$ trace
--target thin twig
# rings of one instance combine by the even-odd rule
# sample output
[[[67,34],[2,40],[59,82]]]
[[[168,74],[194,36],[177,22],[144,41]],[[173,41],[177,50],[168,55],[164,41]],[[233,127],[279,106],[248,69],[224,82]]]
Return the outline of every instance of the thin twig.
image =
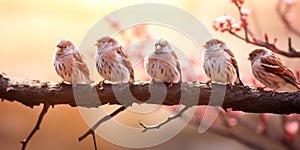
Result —
[[[37,131],[39,130],[41,123],[50,106],[48,103],[44,103],[43,109],[42,110],[40,114],[37,122],[35,126],[27,138],[22,141],[21,140],[22,146],[22,150],[25,150],[26,148],[26,146],[32,137],[36,132]]]
[[[93,131],[92,133],[93,142],[94,146],[94,150],[97,150],[97,146],[95,134]]]
[[[275,53],[288,57],[294,58],[296,57],[300,57],[300,52],[293,48],[292,47],[291,39],[289,37],[289,47],[288,51],[286,51],[277,47],[275,44],[276,44],[276,42],[275,38],[273,43],[262,39],[260,38],[256,35],[254,33],[249,27],[247,23],[243,25],[242,24],[242,29],[244,32],[244,36],[241,36],[239,35],[232,29],[231,24],[228,26],[228,30],[227,31],[232,35],[248,43],[253,45],[265,47],[269,49]],[[284,16],[288,11],[289,13],[289,7],[285,12],[281,12],[280,7],[280,1],[279,4],[277,6],[277,11],[280,16],[281,14],[281,18],[284,22],[288,29],[297,35],[300,36],[300,31],[299,31],[292,27],[288,21]],[[234,2],[234,3],[238,10],[239,11],[240,19],[243,23],[242,16],[242,5],[241,5],[236,2]],[[253,39],[249,39],[249,36],[253,37],[251,38]]]
[[[116,110],[110,114],[105,116],[106,117],[101,118],[96,124],[85,133],[81,136],[79,137],[79,141],[81,141],[87,137],[87,136],[91,134],[93,135],[93,139],[95,148],[95,150],[97,150],[96,140],[95,139],[94,132],[98,127],[101,124],[107,121],[118,114],[123,111],[128,107],[126,106],[122,106],[120,107]]]
[[[174,115],[169,117],[164,121],[163,122],[156,125],[154,125],[148,126],[144,124],[140,121],[139,124],[145,129],[141,132],[146,132],[147,130],[154,129],[158,129],[162,126],[175,119],[182,116],[182,115],[186,110],[190,108],[190,107],[185,106],[185,107],[180,110]]]

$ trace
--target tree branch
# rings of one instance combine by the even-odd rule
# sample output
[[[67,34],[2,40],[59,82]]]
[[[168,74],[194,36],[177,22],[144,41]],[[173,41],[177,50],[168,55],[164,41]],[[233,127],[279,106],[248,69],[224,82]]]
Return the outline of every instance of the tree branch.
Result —
[[[87,137],[88,135],[92,134],[94,146],[95,150],[97,150],[97,146],[95,137],[94,132],[98,127],[101,124],[115,116],[126,109],[126,106],[122,106],[120,107],[109,115],[106,116],[102,118],[98,121],[97,122],[96,124],[81,136],[80,136],[78,140],[81,141]]]
[[[44,117],[48,110],[50,106],[50,105],[46,103],[45,102],[42,110],[40,114],[37,122],[35,126],[28,136],[27,138],[22,141],[21,140],[22,146],[22,150],[25,150],[28,142],[29,142],[32,137],[40,128],[40,126]]]
[[[232,35],[248,43],[253,45],[265,47],[269,49],[273,52],[287,57],[294,58],[299,58],[300,56],[300,51],[292,47],[292,45],[291,38],[288,39],[288,47],[289,45],[288,51],[286,50],[280,49],[280,48],[276,46],[277,39],[276,37],[272,40],[274,41],[269,41],[269,38],[267,33],[264,34],[264,38],[261,38],[255,34],[249,26],[248,19],[248,17],[250,13],[251,12],[243,8],[243,3],[242,3],[235,0],[233,1],[232,1],[238,10],[240,18],[238,19],[242,22],[240,24],[236,23],[234,18],[228,15],[222,16],[216,19],[213,26],[215,30],[219,30],[222,32],[227,32]],[[281,12],[279,5],[280,5],[280,1],[276,9],[278,14],[281,15],[281,18],[285,24],[286,27],[291,31],[297,35],[299,34],[297,30],[290,25],[290,21],[289,23],[284,16],[287,12],[288,13],[290,8],[286,8],[286,12]],[[238,34],[242,29],[244,33],[243,36]]]
[[[151,88],[151,84],[144,82],[129,83],[131,93],[138,101],[128,99],[126,91],[122,87],[127,85],[116,85],[115,92],[114,92],[111,84],[103,84],[104,90],[97,90],[97,97],[93,96],[96,89],[94,85],[79,85],[73,88],[71,85],[64,84],[58,85],[53,82],[43,82],[36,80],[27,80],[8,76],[3,73],[0,73],[0,98],[10,101],[17,101],[27,106],[31,107],[45,103],[52,105],[67,104],[73,107],[77,106],[88,107],[97,107],[106,104],[126,104],[122,102],[130,103],[143,103],[169,105],[176,105],[181,104],[189,107],[195,105],[208,105],[211,92],[211,88],[204,83],[196,82],[184,82],[180,84],[174,84],[172,88],[167,88],[166,96],[162,102],[159,99],[153,98],[149,101],[150,96],[149,87]],[[258,113],[272,113],[281,114],[300,113],[300,92],[290,92],[276,93],[274,97],[271,97],[269,92],[247,86],[234,86],[233,89],[227,88],[225,98],[222,106],[224,109],[229,108],[240,111]],[[117,99],[114,93],[121,94],[125,96]],[[74,93],[76,93],[77,99],[74,99]],[[160,88],[155,92],[161,93]]]
[[[146,132],[148,130],[154,129],[158,129],[164,125],[168,123],[177,118],[181,117],[184,112],[189,109],[189,107],[185,107],[180,110],[178,110],[178,112],[174,115],[169,117],[164,121],[158,124],[149,126],[147,125],[146,125],[140,121],[139,124],[145,129],[141,132]]]

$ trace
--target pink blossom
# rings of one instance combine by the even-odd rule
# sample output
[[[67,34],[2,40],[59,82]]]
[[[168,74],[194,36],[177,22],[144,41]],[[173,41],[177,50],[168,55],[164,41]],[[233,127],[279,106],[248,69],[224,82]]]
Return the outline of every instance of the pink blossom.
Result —
[[[248,25],[247,17],[248,18],[247,16],[242,16],[241,18],[242,24],[241,24],[243,27]]]
[[[296,121],[293,121],[285,123],[284,128],[287,133],[291,135],[294,135],[298,132],[299,128],[299,123]]]
[[[296,4],[294,3],[297,1],[294,0],[282,0],[285,4],[290,5]]]
[[[235,23],[230,26],[236,31],[242,30],[241,29],[241,24]]]
[[[233,127],[238,125],[238,120],[236,118],[232,117],[228,119],[228,125],[231,127]]]
[[[250,10],[243,8],[242,7],[240,11],[242,16],[247,16],[252,12]]]
[[[286,21],[291,22],[293,19],[292,15],[290,14],[285,14],[284,17]]]
[[[231,0],[232,3],[236,3],[243,4],[245,3],[245,0]]]
[[[265,130],[265,126],[261,124],[259,125],[258,125],[256,129],[256,133],[260,134],[264,132]]]
[[[215,19],[213,26],[215,30],[221,30],[219,31],[224,32],[226,31],[230,28],[233,23],[234,25],[235,19],[231,16],[226,14],[224,15],[219,17]]]

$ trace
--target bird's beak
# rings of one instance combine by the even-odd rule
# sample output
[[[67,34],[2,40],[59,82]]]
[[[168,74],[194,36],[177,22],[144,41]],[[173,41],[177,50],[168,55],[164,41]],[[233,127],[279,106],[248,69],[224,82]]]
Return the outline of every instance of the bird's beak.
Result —
[[[203,47],[206,48],[209,46],[206,44],[204,44]]]
[[[58,46],[56,50],[58,54],[59,53],[62,52],[62,49],[59,47]]]
[[[157,44],[159,45],[156,45],[156,50],[159,51],[162,49],[161,45]]]
[[[100,47],[102,45],[98,42],[97,41],[94,45],[98,47]]]
[[[252,57],[250,56],[246,59],[248,60],[252,60]]]

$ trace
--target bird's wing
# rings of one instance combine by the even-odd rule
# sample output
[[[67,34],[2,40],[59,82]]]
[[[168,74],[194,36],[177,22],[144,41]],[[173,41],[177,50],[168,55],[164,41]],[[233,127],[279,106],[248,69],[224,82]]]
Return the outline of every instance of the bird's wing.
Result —
[[[236,71],[237,77],[237,81],[236,79],[235,84],[242,85],[243,85],[243,84],[240,78],[238,65],[233,53],[229,50],[231,49],[225,49],[224,51],[231,56],[231,62],[234,67]]]
[[[117,48],[116,51],[121,57],[122,55],[123,60],[122,58],[122,61],[125,66],[130,72],[130,82],[134,82],[135,78],[134,80],[134,70],[130,61],[128,58],[128,57],[124,52],[122,47],[121,46]]]
[[[291,70],[290,70],[281,62],[280,58],[274,55],[269,55],[271,56],[261,57],[260,59],[262,63],[261,67],[262,66],[267,72],[273,73],[282,77],[286,80],[290,82],[291,83],[296,84],[300,84],[296,82],[296,78]]]
[[[180,81],[182,81],[181,67],[179,61],[178,62],[178,57],[174,51],[172,51],[171,54],[175,59],[176,65],[176,67],[180,75]]]
[[[75,59],[76,63],[79,67],[78,69],[82,71],[81,72],[85,75],[85,77],[91,81],[89,77],[89,70],[86,63],[85,64],[84,59],[82,55],[77,51],[74,53],[73,54],[73,58]]]

